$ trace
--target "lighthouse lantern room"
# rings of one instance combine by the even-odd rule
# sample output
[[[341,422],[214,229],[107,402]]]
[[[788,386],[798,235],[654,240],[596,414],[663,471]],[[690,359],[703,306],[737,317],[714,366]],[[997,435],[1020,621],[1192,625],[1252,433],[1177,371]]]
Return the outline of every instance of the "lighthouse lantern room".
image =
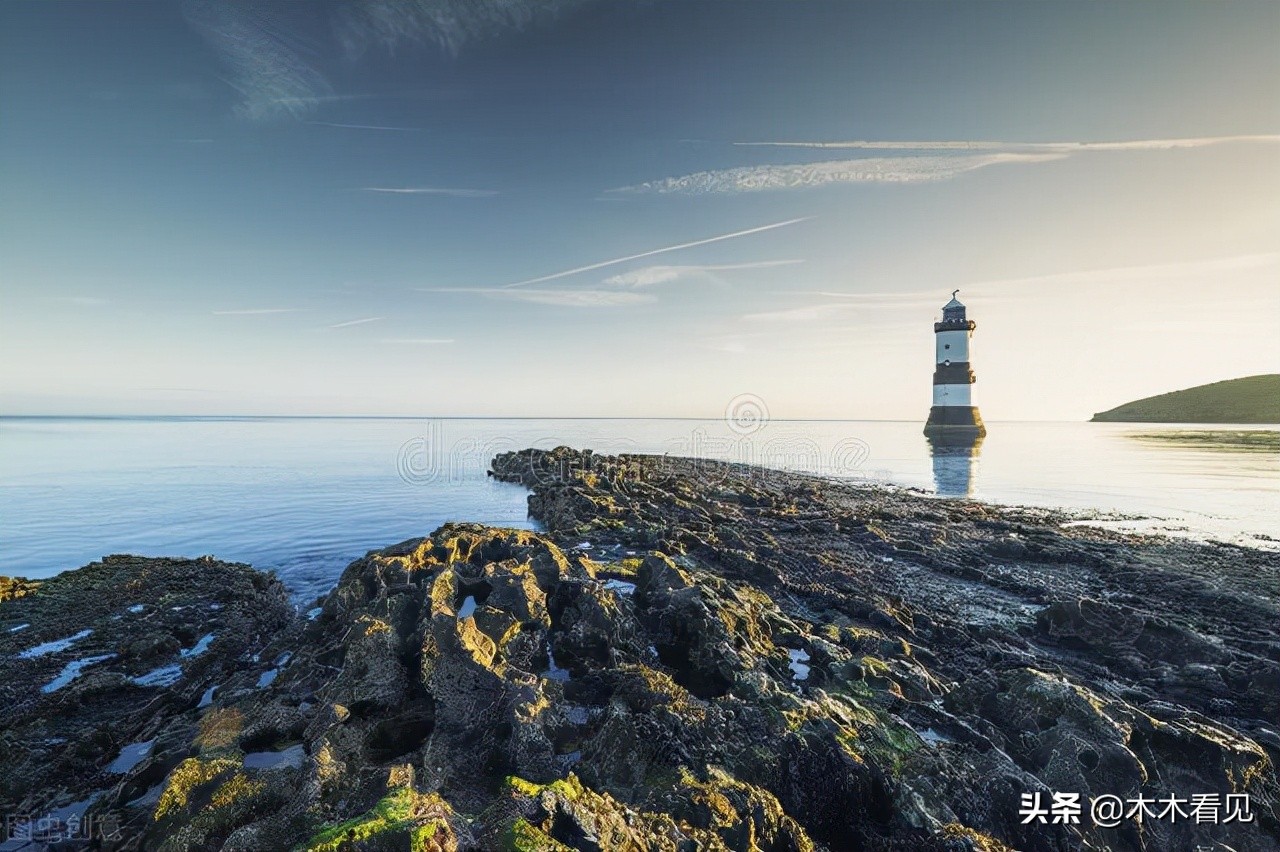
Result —
[[[934,323],[936,343],[936,365],[933,381],[933,403],[925,429],[925,433],[983,436],[986,430],[973,398],[973,386],[975,379],[970,360],[971,339],[977,323],[967,318],[965,306],[956,298],[958,290],[952,292],[952,298],[943,308],[943,320]]]

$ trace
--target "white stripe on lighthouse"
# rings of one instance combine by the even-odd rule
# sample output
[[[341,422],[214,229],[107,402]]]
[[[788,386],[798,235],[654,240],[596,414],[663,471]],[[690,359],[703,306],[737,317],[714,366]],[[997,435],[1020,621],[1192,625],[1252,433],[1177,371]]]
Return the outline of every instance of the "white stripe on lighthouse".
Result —
[[[936,363],[940,364],[949,361],[953,363],[969,361],[969,338],[970,332],[966,330],[950,330],[936,333]]]

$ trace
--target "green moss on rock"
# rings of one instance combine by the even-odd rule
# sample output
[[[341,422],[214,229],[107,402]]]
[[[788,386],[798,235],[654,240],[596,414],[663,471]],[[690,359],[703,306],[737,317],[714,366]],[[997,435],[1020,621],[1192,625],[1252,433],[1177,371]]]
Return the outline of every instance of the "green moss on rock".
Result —
[[[408,838],[409,848],[415,851],[454,848],[451,838],[446,844],[444,836],[451,833],[447,823],[452,810],[438,794],[421,794],[410,788],[399,788],[389,793],[364,815],[322,829],[302,847],[309,852],[338,852],[373,839],[400,835]]]

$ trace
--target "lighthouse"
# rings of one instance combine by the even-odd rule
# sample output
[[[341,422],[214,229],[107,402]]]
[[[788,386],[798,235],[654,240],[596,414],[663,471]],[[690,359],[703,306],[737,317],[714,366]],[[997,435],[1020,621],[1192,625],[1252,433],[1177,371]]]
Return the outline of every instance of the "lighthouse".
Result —
[[[972,389],[975,377],[970,360],[970,342],[977,323],[967,318],[965,306],[956,298],[957,290],[952,292],[952,298],[943,308],[943,320],[934,323],[936,343],[936,366],[933,378],[933,403],[924,431],[928,435],[982,438],[986,431],[977,407],[973,403]]]

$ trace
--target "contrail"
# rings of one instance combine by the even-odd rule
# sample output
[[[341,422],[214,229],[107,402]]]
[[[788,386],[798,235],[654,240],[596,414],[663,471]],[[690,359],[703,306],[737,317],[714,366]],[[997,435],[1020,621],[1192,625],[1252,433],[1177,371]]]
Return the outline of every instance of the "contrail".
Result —
[[[424,128],[416,127],[379,125],[344,123],[321,121],[309,121],[308,124],[335,128],[380,131],[411,132],[420,132]]]
[[[363,324],[382,320],[384,317],[370,317],[343,322],[328,326],[329,329],[338,329]]]
[[[362,191],[380,193],[416,195],[414,194],[439,195],[466,198],[481,198],[490,197],[500,194],[495,190],[430,187],[361,187]]]
[[[1202,147],[1232,143],[1280,143],[1280,135],[1271,134],[1133,140],[1123,141],[1021,142],[976,140],[888,141],[862,140],[825,142],[805,141],[774,141],[734,142],[734,146],[837,149],[982,151],[1000,150],[1021,151],[1046,151],[1067,153],[1094,150],[1104,151],[1117,150],[1165,150]]]
[[[795,224],[814,218],[810,216],[797,218],[718,236],[657,249],[597,263],[505,285],[504,288],[514,288],[561,278],[660,254],[686,249],[767,231]]]
[[[242,316],[292,313],[304,310],[300,308],[255,308],[251,309],[220,310],[211,312],[216,316]]]
[[[386,338],[382,342],[397,344],[436,345],[451,344],[455,342],[455,339],[432,338]]]

